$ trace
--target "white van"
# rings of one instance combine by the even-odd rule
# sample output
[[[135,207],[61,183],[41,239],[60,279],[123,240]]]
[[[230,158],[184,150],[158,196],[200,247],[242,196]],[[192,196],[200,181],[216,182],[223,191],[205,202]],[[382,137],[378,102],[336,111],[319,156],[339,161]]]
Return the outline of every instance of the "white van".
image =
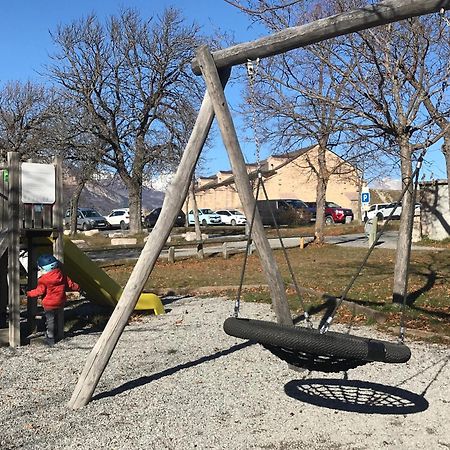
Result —
[[[400,219],[402,211],[402,207],[401,203],[397,205],[397,201],[392,203],[384,204],[376,204],[372,205],[367,213],[368,220],[372,219],[376,217],[380,220],[386,219],[390,216],[392,211],[394,211],[392,214],[391,219]],[[416,202],[415,207],[414,216],[420,216],[421,204]]]

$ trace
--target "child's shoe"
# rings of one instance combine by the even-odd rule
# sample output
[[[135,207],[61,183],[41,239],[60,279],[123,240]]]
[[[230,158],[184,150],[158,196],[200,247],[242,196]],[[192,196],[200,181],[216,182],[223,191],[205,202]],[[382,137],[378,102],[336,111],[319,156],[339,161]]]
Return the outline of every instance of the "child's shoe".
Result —
[[[48,333],[46,333],[44,343],[49,346],[54,346],[55,344],[55,339],[54,337],[50,337],[49,338]]]
[[[55,339],[45,338],[44,342],[46,345],[51,347],[55,345],[55,340],[53,340]]]

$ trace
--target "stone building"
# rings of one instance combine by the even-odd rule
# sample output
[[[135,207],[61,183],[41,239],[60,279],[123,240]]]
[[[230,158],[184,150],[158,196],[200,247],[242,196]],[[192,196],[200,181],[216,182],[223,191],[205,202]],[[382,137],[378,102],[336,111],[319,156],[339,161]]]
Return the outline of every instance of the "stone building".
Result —
[[[261,171],[263,175],[264,184],[270,199],[300,199],[304,201],[316,201],[317,178],[316,173],[318,153],[318,146],[312,146],[294,152],[270,156],[261,162]],[[351,164],[343,159],[329,149],[326,153],[327,168],[331,174],[329,179],[326,196],[326,200],[334,202],[343,207],[350,208],[356,213],[359,209],[358,205],[361,180],[358,170]],[[219,171],[214,177],[199,177],[196,192],[196,197],[199,208],[210,208],[214,210],[228,208],[243,209],[235,186],[232,171]],[[247,164],[247,173],[256,187],[257,164]],[[261,192],[259,199],[265,198]]]

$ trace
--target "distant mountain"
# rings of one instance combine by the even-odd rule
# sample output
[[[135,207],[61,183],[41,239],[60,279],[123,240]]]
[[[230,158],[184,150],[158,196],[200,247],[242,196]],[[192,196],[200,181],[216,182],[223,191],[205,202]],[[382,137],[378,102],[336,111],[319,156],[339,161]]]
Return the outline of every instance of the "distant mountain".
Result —
[[[92,207],[102,214],[107,214],[113,209],[124,207],[128,207],[128,195],[124,183],[118,178],[110,178],[106,177],[92,183],[88,183],[85,187],[80,197],[79,206],[84,207]],[[142,201],[142,206],[144,211],[149,211],[162,205],[164,197],[164,192],[159,191],[143,186]],[[69,206],[71,197],[76,185],[75,177],[71,176],[65,176],[63,183],[64,188],[63,197],[63,201],[66,208]]]

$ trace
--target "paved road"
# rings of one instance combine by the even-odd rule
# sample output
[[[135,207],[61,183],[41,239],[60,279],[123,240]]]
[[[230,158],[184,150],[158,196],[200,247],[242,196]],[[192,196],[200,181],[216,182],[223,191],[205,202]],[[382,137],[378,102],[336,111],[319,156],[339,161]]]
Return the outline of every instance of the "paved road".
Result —
[[[111,247],[107,250],[87,253],[93,260],[103,261],[125,259],[135,259],[139,257],[140,249],[124,249]],[[325,241],[330,244],[352,247],[368,248],[368,240],[365,235],[361,234],[352,234],[326,237]],[[397,245],[398,235],[398,231],[386,231],[383,235],[379,243],[376,248],[391,249],[395,249]],[[183,258],[195,255],[196,251],[195,247],[188,247],[184,248],[176,248],[176,258]],[[222,245],[218,244],[211,246],[205,246],[204,251],[205,255],[210,255],[222,253]],[[283,238],[284,247],[288,248],[297,247],[300,243],[300,237]],[[246,241],[239,242],[229,242],[228,247],[231,252],[236,251],[243,251],[246,246]],[[269,239],[272,248],[276,249],[282,247],[278,239]],[[433,247],[426,247],[413,245],[412,250],[440,250]],[[167,260],[168,251],[162,250],[160,257]],[[311,242],[313,238],[305,238],[305,243]],[[243,236],[235,236],[238,238]]]

